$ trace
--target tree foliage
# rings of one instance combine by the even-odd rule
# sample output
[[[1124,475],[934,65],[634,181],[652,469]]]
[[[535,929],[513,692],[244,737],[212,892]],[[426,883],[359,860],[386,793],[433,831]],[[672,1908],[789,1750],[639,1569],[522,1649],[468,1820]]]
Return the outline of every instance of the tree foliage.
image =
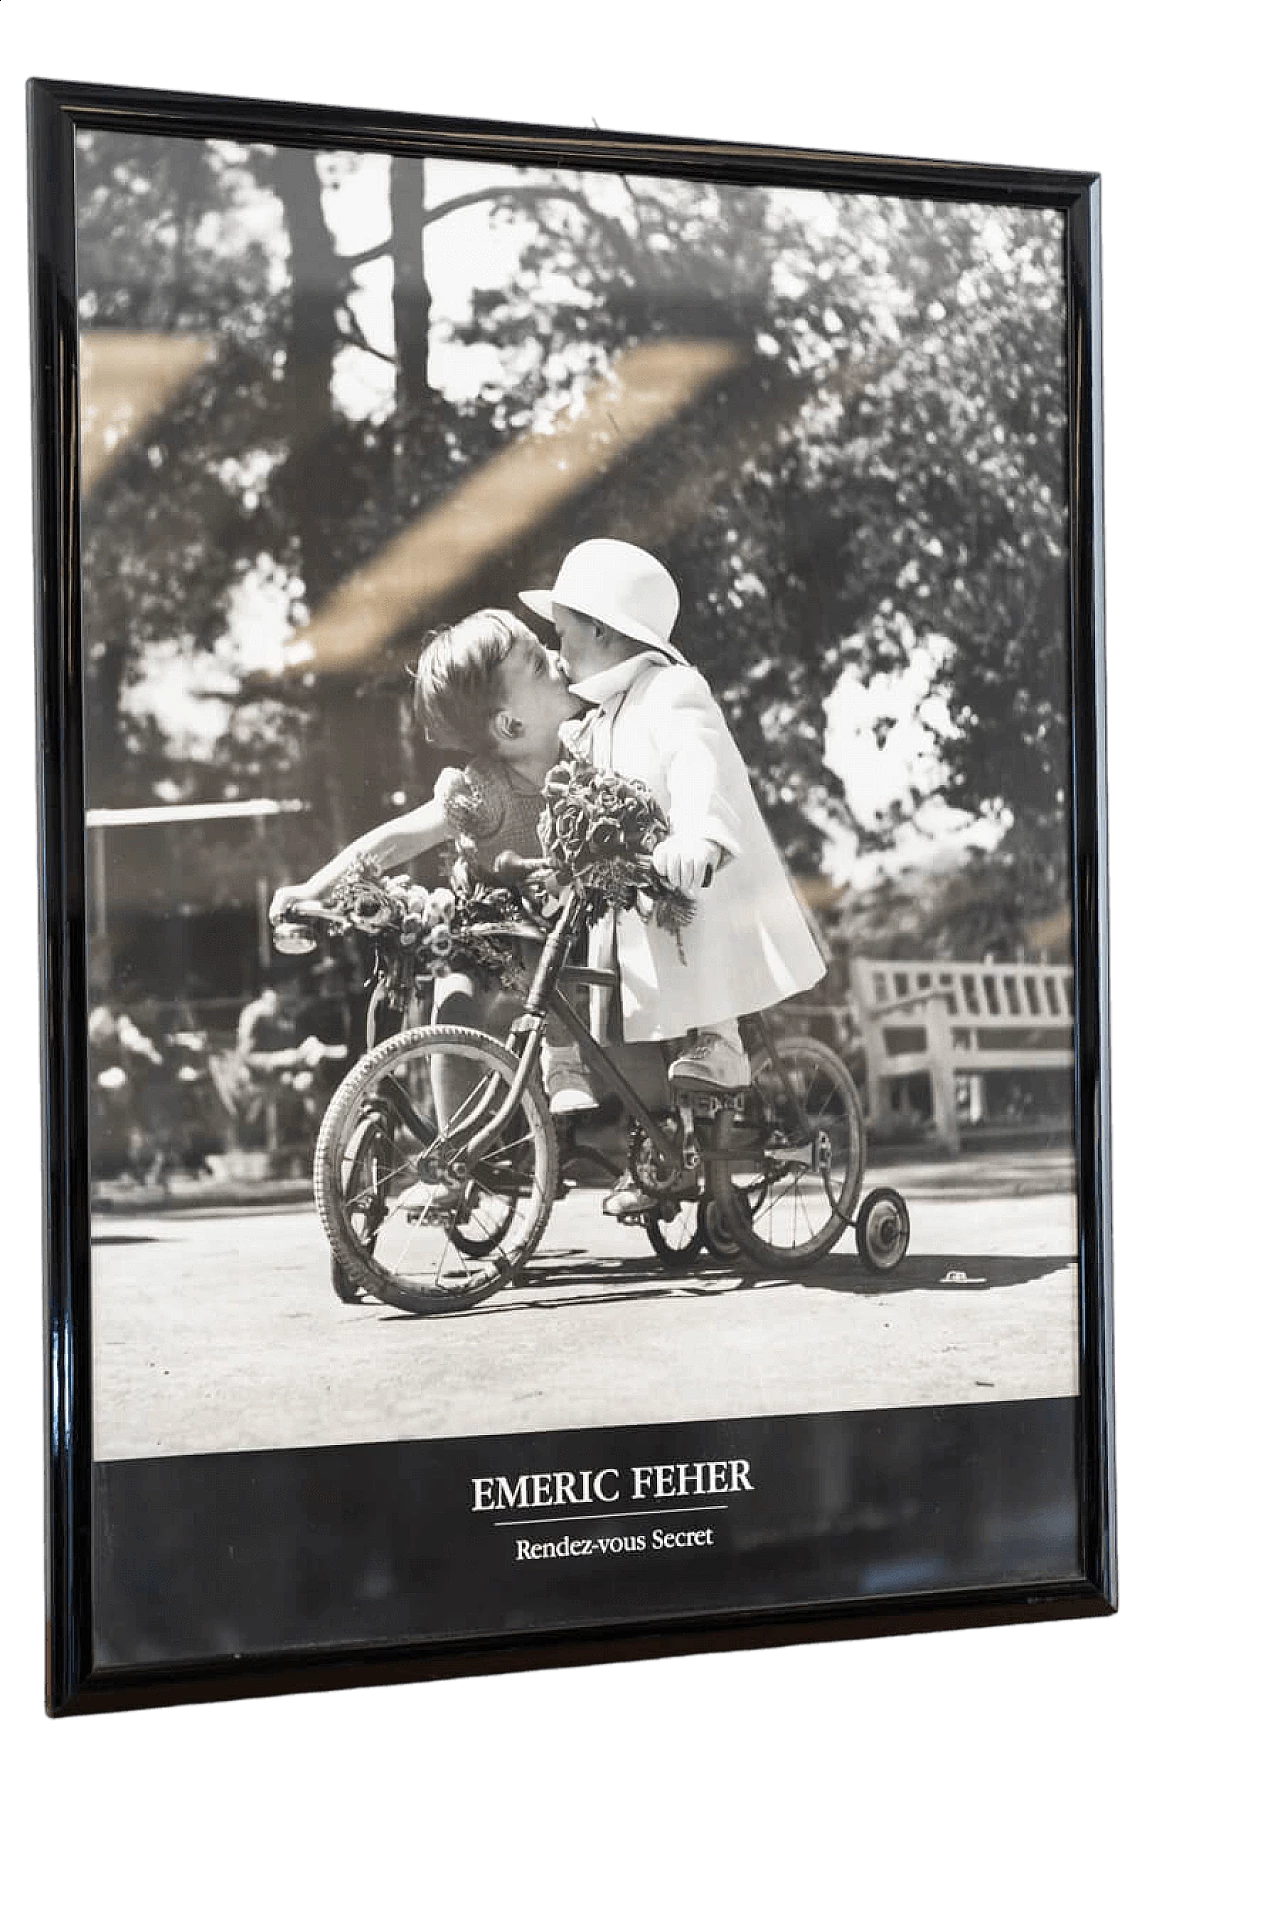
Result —
[[[211,335],[221,352],[116,462],[85,506],[84,549],[88,748],[95,800],[266,792],[309,798],[320,842],[364,824],[425,770],[406,723],[402,656],[352,689],[297,678],[258,685],[228,644],[245,581],[271,579],[299,625],[341,581],[516,436],[541,430],[632,347],[661,338],[724,338],[741,347],[751,377],[712,395],[633,459],[624,494],[583,502],[578,537],[609,532],[655,546],[682,584],[682,641],[720,694],[779,838],[796,864],[812,871],[831,827],[856,819],[864,844],[888,843],[927,795],[909,791],[872,819],[828,762],[827,701],[842,675],[899,675],[927,641],[938,668],[919,719],[935,740],[934,797],[1005,827],[996,873],[1025,918],[1065,900],[1067,741],[1065,499],[1065,342],[1060,218],[1031,210],[572,174],[516,174],[461,198],[484,204],[511,268],[454,322],[433,316],[420,236],[450,208],[424,211],[422,163],[391,162],[386,233],[355,257],[339,251],[324,197],[352,157],[85,134],[77,160],[82,314],[87,326]],[[219,661],[232,716],[208,755],[184,762],[138,698],[164,661]],[[393,391],[387,410],[355,419],[334,401],[335,364],[352,351],[392,363]],[[375,256],[391,263],[391,347],[373,345],[356,319],[355,276]],[[433,380],[429,342],[486,349],[487,382],[461,399]]]
[[[1056,214],[843,196],[822,202],[825,223],[814,232],[812,198],[644,181],[606,226],[572,203],[551,203],[515,282],[478,302],[472,337],[525,343],[519,383],[504,399],[512,425],[526,425],[558,381],[568,389],[582,361],[600,368],[623,347],[666,332],[745,339],[768,368],[772,386],[798,395],[747,458],[705,490],[698,513],[673,530],[667,556],[686,591],[685,643],[723,698],[791,857],[811,866],[822,821],[846,815],[839,775],[824,762],[825,703],[842,671],[894,675],[927,635],[947,642],[930,709],[944,772],[939,795],[957,809],[1009,821],[1019,885],[1036,907],[1062,898],[1066,770],[1065,361],[1061,226]],[[701,418],[653,481],[657,489],[703,458]],[[545,280],[573,281],[574,298],[553,309],[535,297]],[[879,838],[890,838],[918,793],[879,823]],[[525,317],[536,302],[538,357],[529,357]]]

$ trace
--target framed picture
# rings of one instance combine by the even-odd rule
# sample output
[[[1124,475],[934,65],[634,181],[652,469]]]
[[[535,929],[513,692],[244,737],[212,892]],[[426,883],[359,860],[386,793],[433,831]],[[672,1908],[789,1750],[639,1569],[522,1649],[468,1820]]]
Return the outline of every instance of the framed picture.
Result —
[[[32,81],[30,95],[45,933],[50,1711],[57,1713],[873,1633],[1099,1614],[1115,1608],[1109,1304],[1097,177],[358,112]]]

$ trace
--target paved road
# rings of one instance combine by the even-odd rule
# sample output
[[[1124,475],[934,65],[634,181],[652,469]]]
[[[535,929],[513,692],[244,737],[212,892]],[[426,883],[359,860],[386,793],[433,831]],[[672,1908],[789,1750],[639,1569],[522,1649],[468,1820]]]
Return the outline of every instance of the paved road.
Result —
[[[95,1449],[100,1458],[293,1446],[1061,1395],[1076,1391],[1075,1217],[1067,1156],[1047,1151],[966,1159],[955,1165],[876,1168],[874,1180],[899,1185],[912,1204],[912,1250],[895,1274],[878,1278],[860,1268],[849,1237],[814,1273],[797,1281],[744,1284],[736,1274],[708,1266],[683,1279],[660,1272],[641,1233],[601,1218],[599,1192],[579,1189],[558,1205],[528,1288],[506,1290],[467,1314],[424,1322],[373,1304],[344,1308],[329,1291],[327,1246],[310,1208],[103,1217],[94,1230]]]

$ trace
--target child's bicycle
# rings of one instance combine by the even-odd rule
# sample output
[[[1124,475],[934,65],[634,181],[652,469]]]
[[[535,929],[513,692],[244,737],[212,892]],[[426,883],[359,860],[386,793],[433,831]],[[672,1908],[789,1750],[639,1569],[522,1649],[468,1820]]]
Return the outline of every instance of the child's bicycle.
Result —
[[[541,1043],[553,1013],[631,1120],[629,1174],[653,1205],[638,1218],[664,1267],[690,1269],[705,1247],[722,1260],[741,1255],[757,1273],[799,1273],[828,1253],[851,1225],[863,1264],[880,1273],[894,1269],[907,1251],[910,1227],[906,1203],[893,1188],[877,1187],[860,1200],[867,1138],[859,1097],[850,1070],[829,1046],[806,1036],[777,1037],[762,1015],[743,1022],[751,1060],[751,1085],[732,1093],[676,1086],[666,1111],[652,1109],[583,1022],[563,990],[583,986],[613,990],[616,976],[569,960],[587,919],[581,896],[571,892],[547,921],[523,890],[533,864],[504,855],[499,873],[524,910],[468,927],[471,940],[520,943],[532,961],[532,976],[505,1043],[468,1027],[409,1024],[380,1041],[377,1028],[388,1004],[413,1019],[413,963],[395,929],[373,930],[374,982],[367,1022],[370,1050],[337,1088],[318,1131],[314,1177],[316,1204],[334,1256],[334,1285],[345,1301],[369,1295],[419,1316],[465,1310],[517,1279],[541,1242],[559,1186],[559,1140],[541,1080]],[[343,931],[358,923],[318,903],[301,903],[279,925],[284,945],[292,928]],[[468,1087],[444,1126],[437,1125],[435,1091],[448,1073],[452,1087]]]

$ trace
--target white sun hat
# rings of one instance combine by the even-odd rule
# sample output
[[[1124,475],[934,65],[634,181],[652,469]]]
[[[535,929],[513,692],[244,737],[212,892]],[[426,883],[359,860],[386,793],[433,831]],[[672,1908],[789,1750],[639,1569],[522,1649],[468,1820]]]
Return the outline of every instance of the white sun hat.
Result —
[[[551,621],[556,603],[603,624],[683,664],[685,657],[670,639],[679,609],[679,593],[673,577],[662,563],[644,549],[624,541],[598,537],[578,544],[565,556],[552,588],[520,591],[519,600],[538,616]]]

